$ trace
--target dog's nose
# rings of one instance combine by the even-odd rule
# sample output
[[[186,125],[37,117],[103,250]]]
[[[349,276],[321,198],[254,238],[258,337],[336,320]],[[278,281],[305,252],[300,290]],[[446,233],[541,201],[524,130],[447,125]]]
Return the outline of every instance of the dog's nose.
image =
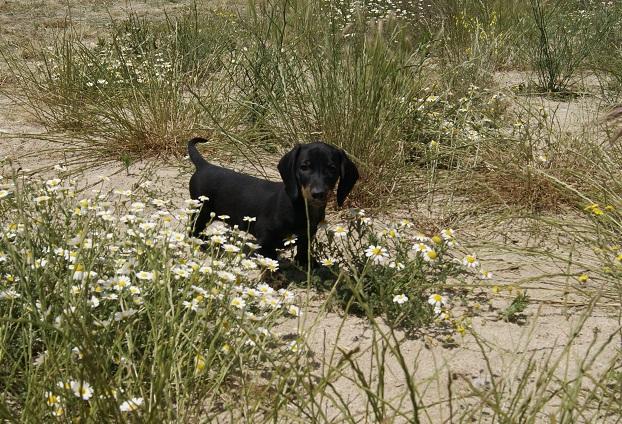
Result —
[[[313,199],[322,201],[326,200],[327,193],[325,192],[327,191],[319,190],[312,190],[311,193]]]

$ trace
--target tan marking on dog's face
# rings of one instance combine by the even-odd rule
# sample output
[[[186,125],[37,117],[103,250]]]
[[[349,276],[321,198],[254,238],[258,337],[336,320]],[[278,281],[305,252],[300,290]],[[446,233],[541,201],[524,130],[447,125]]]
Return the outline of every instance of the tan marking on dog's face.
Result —
[[[317,207],[321,207],[326,205],[326,201],[320,201],[312,197],[311,190],[309,186],[301,186],[300,189],[301,193],[307,204]]]

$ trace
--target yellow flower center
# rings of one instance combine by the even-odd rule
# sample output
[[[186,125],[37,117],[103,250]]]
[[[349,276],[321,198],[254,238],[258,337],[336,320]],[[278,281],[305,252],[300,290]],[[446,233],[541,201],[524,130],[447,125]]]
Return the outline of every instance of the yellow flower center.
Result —
[[[202,371],[205,369],[206,365],[205,359],[202,355],[198,355],[195,357],[196,365],[196,370],[198,371]]]

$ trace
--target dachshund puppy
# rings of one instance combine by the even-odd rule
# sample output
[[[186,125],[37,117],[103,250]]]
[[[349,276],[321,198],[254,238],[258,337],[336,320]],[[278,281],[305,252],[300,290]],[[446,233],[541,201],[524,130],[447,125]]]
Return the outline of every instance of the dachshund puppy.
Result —
[[[284,247],[283,240],[292,235],[297,235],[297,251],[295,259],[301,265],[308,264],[310,242],[316,233],[318,224],[324,219],[328,195],[339,181],[337,189],[337,203],[341,207],[359,177],[358,169],[342,150],[320,142],[298,145],[282,157],[277,167],[283,182],[269,181],[240,173],[208,163],[198,152],[196,144],[208,141],[201,138],[193,138],[188,143],[188,154],[196,169],[190,180],[190,194],[193,200],[205,195],[209,200],[204,201],[196,219],[191,235],[198,237],[211,219],[210,214],[229,216],[228,223],[246,229],[249,223],[243,217],[254,217],[257,221],[250,223],[249,232],[254,235],[261,247],[257,253],[273,259],[277,258],[276,249]]]

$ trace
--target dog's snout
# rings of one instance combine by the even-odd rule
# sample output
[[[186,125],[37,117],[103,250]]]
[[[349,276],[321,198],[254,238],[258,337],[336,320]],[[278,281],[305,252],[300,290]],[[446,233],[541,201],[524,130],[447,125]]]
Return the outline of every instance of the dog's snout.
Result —
[[[327,194],[326,190],[320,189],[314,189],[310,191],[313,199],[322,201],[325,200],[326,200]]]

